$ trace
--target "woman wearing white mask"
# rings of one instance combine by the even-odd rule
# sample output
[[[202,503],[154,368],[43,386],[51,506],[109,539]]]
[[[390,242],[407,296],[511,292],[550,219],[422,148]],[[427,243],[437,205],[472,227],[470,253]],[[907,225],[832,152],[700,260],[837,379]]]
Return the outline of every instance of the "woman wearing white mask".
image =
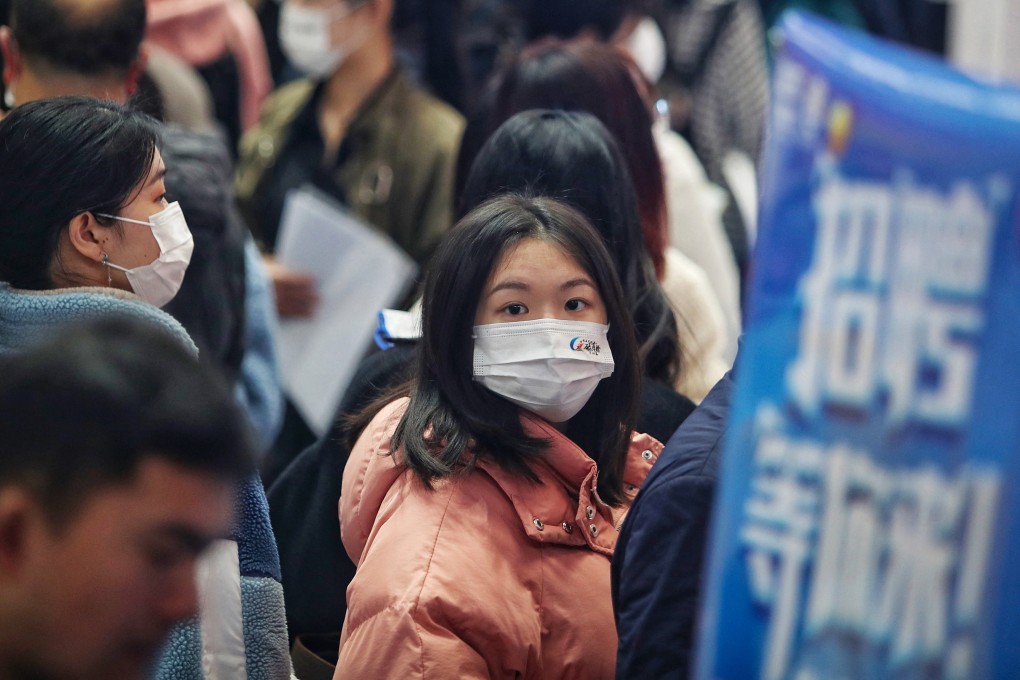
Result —
[[[146,317],[170,330],[190,347],[195,347],[182,326],[157,308],[169,302],[179,289],[192,254],[193,240],[179,205],[166,203],[164,181],[165,169],[157,146],[160,128],[155,120],[112,103],[84,97],[62,97],[28,103],[9,114],[0,125],[0,349],[16,349],[34,333],[44,333],[55,324],[108,312]]]
[[[343,542],[359,569],[348,590],[348,603],[335,678],[513,678],[613,678],[616,644],[609,585],[610,560],[623,514],[662,447],[653,437],[632,434],[641,371],[632,324],[614,267],[600,237],[578,212],[555,200],[504,195],[486,202],[465,217],[441,244],[427,273],[419,354],[411,383],[376,404],[354,425],[356,441],[344,473],[340,511]]]

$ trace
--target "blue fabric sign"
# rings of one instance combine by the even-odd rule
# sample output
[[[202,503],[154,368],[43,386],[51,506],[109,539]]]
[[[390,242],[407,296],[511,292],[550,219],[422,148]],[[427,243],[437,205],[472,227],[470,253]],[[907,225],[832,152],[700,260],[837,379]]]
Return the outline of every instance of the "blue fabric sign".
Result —
[[[1020,91],[976,82],[936,60],[794,12],[783,20],[762,174],[762,203],[746,330],[727,436],[704,591],[696,677],[706,680],[984,679],[1020,677],[1020,174]]]

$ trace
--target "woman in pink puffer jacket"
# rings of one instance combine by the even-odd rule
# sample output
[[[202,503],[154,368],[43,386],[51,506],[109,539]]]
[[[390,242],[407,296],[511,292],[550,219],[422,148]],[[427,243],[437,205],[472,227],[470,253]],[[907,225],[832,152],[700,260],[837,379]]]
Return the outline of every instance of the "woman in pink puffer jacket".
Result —
[[[418,362],[411,383],[370,408],[355,427],[356,442],[344,473],[340,513],[343,542],[359,569],[348,590],[348,603],[335,678],[613,678],[617,643],[610,598],[610,560],[623,514],[663,446],[650,436],[632,434],[641,369],[632,325],[612,263],[600,238],[578,212],[553,200],[503,196],[485,203],[463,219],[440,245],[427,278]]]

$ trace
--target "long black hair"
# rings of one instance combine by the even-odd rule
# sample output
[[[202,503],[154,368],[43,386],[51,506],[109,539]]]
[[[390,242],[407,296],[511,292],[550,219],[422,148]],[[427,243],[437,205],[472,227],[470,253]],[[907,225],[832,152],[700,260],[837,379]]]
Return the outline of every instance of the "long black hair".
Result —
[[[410,390],[410,403],[393,436],[393,450],[403,449],[404,462],[427,485],[462,468],[466,456],[484,457],[519,475],[535,480],[530,463],[541,456],[549,442],[527,436],[521,423],[519,408],[473,380],[473,329],[478,302],[492,270],[504,254],[525,239],[540,239],[554,244],[570,256],[594,279],[605,305],[610,329],[607,337],[616,363],[613,375],[601,381],[587,404],[569,422],[565,434],[591,456],[599,466],[598,490],[602,500],[613,505],[623,501],[623,474],[630,437],[635,424],[640,382],[640,368],[630,315],[612,260],[599,236],[577,210],[550,198],[531,198],[510,194],[490,199],[468,214],[446,236],[429,264],[423,301],[422,334]],[[378,409],[377,405],[363,416],[360,425]]]
[[[160,138],[159,123],[147,116],[114,103],[86,97],[73,96],[40,100],[17,107],[0,122],[0,279],[17,288],[40,290],[52,288],[51,267],[57,254],[60,233],[75,216],[85,212],[115,214],[132,199],[141,183],[148,175]],[[97,221],[119,229],[118,222],[96,216]]]
[[[611,134],[594,115],[584,112],[534,110],[515,114],[497,129],[476,156],[462,194],[462,206],[467,210],[498,194],[517,191],[558,198],[580,210],[602,236],[615,264],[628,306],[632,313],[644,376],[674,385],[681,371],[681,354],[674,313],[656,278],[653,265],[644,244],[635,191],[623,156]]]

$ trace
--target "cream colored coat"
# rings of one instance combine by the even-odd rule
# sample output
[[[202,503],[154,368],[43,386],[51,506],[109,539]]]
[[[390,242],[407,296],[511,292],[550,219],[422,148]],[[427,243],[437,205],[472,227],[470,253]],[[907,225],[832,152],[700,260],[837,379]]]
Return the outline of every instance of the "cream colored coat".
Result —
[[[663,167],[669,230],[669,242],[703,270],[714,293],[725,323],[721,359],[728,366],[734,359],[741,328],[739,272],[721,218],[726,203],[725,194],[717,187],[709,182],[697,157],[683,138],[660,124],[652,128]]]
[[[674,312],[682,355],[682,366],[679,378],[674,386],[679,392],[698,404],[731,366],[732,361],[725,360],[728,353],[726,346],[728,337],[724,317],[704,271],[677,249],[670,246],[665,249],[665,272],[660,284]]]
[[[407,404],[406,398],[383,408],[356,443],[344,473],[340,513],[343,542],[359,569],[347,592],[348,605],[335,678],[461,678],[594,679],[614,677],[617,642],[610,595],[610,561],[625,510],[602,505],[595,492],[597,474],[595,462],[563,435],[535,416],[522,416],[527,433],[552,440],[550,449],[534,470],[543,483],[534,485],[484,460],[470,473],[443,479],[430,492],[391,455],[389,440]],[[649,435],[634,435],[625,476],[628,494],[636,493],[663,446]]]

